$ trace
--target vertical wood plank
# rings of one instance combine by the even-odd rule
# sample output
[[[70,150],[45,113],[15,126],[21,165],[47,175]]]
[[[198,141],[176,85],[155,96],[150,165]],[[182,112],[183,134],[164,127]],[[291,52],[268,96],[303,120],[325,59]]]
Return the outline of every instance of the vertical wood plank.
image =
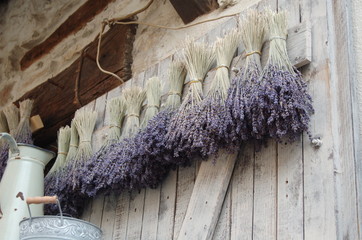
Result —
[[[143,190],[137,191],[135,190],[130,193],[130,197],[129,212],[127,227],[127,235],[126,239],[132,240],[135,239],[141,239],[142,231],[143,214],[144,210],[145,196],[145,189],[141,189]]]
[[[160,202],[160,185],[158,188],[154,189],[147,188],[145,191],[146,191],[145,196],[145,202],[143,218],[142,236],[141,239],[150,240],[154,240],[157,238],[158,224],[158,217]]]
[[[83,213],[81,217],[82,220],[90,222],[90,220],[92,209],[92,201],[90,201],[92,200],[88,201],[85,203],[85,207]]]
[[[351,71],[349,55],[348,55],[352,37],[349,28],[350,24],[348,6],[344,3],[340,1],[327,1],[328,30],[332,32],[329,35],[328,51],[331,64],[331,86],[332,98],[335,102],[334,108],[332,108],[332,127],[335,150],[334,162],[335,172],[336,209],[337,235],[338,239],[359,239],[357,211],[357,197],[354,154],[353,139],[353,133],[351,86]]]
[[[176,199],[176,207],[174,225],[174,234],[172,238],[177,239],[178,236],[185,216],[190,199],[194,185],[195,180],[195,176],[196,166],[194,161],[191,166],[185,168],[179,167],[178,172],[177,192]]]
[[[311,20],[312,44],[312,63],[305,67],[302,72],[305,78],[309,80],[309,91],[314,101],[315,114],[312,115],[310,124],[312,135],[319,136],[323,139],[323,146],[318,149],[313,148],[307,136],[304,136],[303,143],[304,171],[304,212],[305,216],[304,235],[304,239],[336,239],[336,234],[334,188],[334,170],[333,157],[334,153],[333,146],[333,137],[331,133],[332,128],[330,115],[331,111],[330,78],[328,59],[328,50],[327,46],[328,40],[328,32],[326,12],[326,1],[322,0],[315,1],[307,0],[303,0],[302,7],[302,16],[307,20]]]
[[[277,144],[278,159],[277,182],[278,187],[277,198],[277,239],[304,239],[304,229],[303,227],[304,223],[303,178],[303,154],[301,136],[297,142],[285,145],[281,143]],[[288,26],[295,26],[300,23],[301,16],[300,15],[300,0],[291,1],[283,0],[278,0],[278,10],[288,10]]]
[[[175,216],[176,198],[177,176],[177,170],[175,171],[171,171],[161,186],[160,202],[159,209],[158,224],[157,235],[157,239],[161,240],[166,239],[173,239],[174,221]]]
[[[92,206],[91,213],[89,221],[99,227],[101,227],[102,222],[103,206],[104,201],[104,197],[102,194],[101,196],[97,196],[96,198],[92,200]]]
[[[117,206],[117,196],[113,193],[111,193],[111,194],[104,197],[104,204],[101,228],[102,228],[103,234],[103,239],[106,240],[110,239],[109,240],[114,239],[113,235],[114,233],[114,220],[116,215],[116,211],[115,210]]]
[[[277,210],[278,208],[277,221],[278,225],[277,232],[277,239],[304,239],[303,227],[304,223],[303,212],[303,159],[302,154],[303,154],[301,137],[297,142],[288,145],[278,144],[278,197],[277,195],[278,203]]]
[[[130,196],[127,192],[122,192],[118,197],[117,201],[115,218],[114,219],[114,231],[113,236],[115,240],[122,240],[126,239],[127,235],[128,221],[129,210]]]
[[[231,225],[231,240],[251,240],[253,236],[253,216],[254,194],[254,166],[255,162],[254,149],[254,145],[250,143],[246,143],[242,148],[239,153],[238,159],[235,167],[231,185],[232,193]]]
[[[255,183],[254,188],[254,214],[253,239],[276,239],[276,233],[277,193],[277,158],[276,160],[277,152],[277,145],[273,140],[269,140],[266,148],[262,147],[261,151],[255,153],[255,174],[254,179]]]

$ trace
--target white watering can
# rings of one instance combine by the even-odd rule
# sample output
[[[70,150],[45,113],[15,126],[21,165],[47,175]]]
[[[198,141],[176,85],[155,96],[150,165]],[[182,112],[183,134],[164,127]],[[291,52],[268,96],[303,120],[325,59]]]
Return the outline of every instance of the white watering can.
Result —
[[[23,196],[44,196],[44,166],[56,155],[52,152],[29,144],[17,144],[11,135],[4,133],[0,133],[0,138],[4,138],[6,139],[10,149],[6,168],[0,183],[0,240],[15,240],[19,239],[19,222],[25,218],[29,218],[29,212],[27,206],[24,202]],[[31,205],[31,211],[33,216],[43,216],[43,205]]]

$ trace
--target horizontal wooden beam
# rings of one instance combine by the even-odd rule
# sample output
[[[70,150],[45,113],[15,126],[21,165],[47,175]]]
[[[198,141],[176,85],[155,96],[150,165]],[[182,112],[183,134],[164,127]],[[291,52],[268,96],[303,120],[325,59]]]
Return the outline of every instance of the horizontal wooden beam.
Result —
[[[78,31],[82,28],[93,18],[103,10],[108,4],[115,0],[98,0],[96,1],[92,0],[88,0],[77,10],[51,34],[48,38],[38,45],[33,48],[25,54],[20,63],[21,69],[24,70],[32,64],[43,56],[47,54],[59,43],[68,36]]]
[[[189,23],[198,17],[202,15],[210,12],[218,8],[218,4],[216,0],[170,0],[170,1],[174,8],[185,24]]]

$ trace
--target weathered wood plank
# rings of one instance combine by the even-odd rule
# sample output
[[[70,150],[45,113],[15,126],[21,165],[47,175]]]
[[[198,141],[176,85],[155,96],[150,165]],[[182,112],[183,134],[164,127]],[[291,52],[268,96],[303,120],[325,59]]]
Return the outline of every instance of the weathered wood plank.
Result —
[[[334,158],[335,176],[335,180],[337,236],[338,239],[359,239],[357,208],[356,172],[355,165],[353,139],[353,131],[351,87],[351,71],[355,70],[350,65],[349,53],[351,46],[351,36],[349,12],[349,7],[344,3],[340,1],[332,2],[327,3],[328,28],[330,32],[329,37],[328,51],[331,64],[331,98],[336,102],[331,115],[333,136],[335,152]]]
[[[350,60],[349,62],[350,70],[352,105],[353,126],[354,132],[354,151],[356,167],[355,171],[356,173],[356,181],[357,197],[358,203],[357,202],[358,211],[357,209],[359,229],[362,229],[362,160],[362,146],[361,142],[362,138],[362,70],[362,48],[360,44],[360,39],[362,39],[362,28],[360,28],[360,16],[361,10],[359,7],[361,3],[358,1],[352,1],[348,11],[351,16],[351,23],[350,25],[353,30],[349,33],[352,38],[349,45],[349,54]],[[359,240],[362,236],[361,233],[359,233]]]
[[[148,188],[144,191],[146,191],[145,196],[145,203],[143,216],[143,220],[142,235],[141,239],[148,240],[156,240],[157,238],[158,224],[158,220],[160,201],[160,187],[153,189]]]
[[[231,197],[231,184],[230,184],[227,190],[225,198],[223,203],[221,212],[216,225],[214,234],[213,235],[212,239],[217,240],[221,239],[226,240],[230,239],[231,229],[231,208],[232,204]]]
[[[215,228],[221,209],[222,205],[235,163],[237,153],[231,154],[225,150],[221,150],[215,164],[211,161],[206,161],[202,162],[195,184],[181,229],[178,238],[179,240],[192,238],[199,239],[210,239],[213,235]]]
[[[141,189],[143,190],[137,191],[135,190],[130,193],[130,198],[129,213],[127,225],[128,229],[127,230],[127,235],[126,239],[131,239],[129,240],[137,239],[141,239],[142,229],[143,217],[145,198],[145,189]]]
[[[333,145],[333,137],[331,133],[332,128],[330,115],[331,111],[330,79],[330,75],[327,44],[328,40],[328,34],[326,2],[322,0],[314,1],[303,0],[302,11],[302,17],[311,20],[312,45],[317,47],[312,47],[312,55],[313,61],[309,66],[302,69],[302,73],[309,82],[309,91],[314,101],[315,114],[312,115],[310,124],[312,135],[321,137],[323,141],[323,146],[318,149],[313,148],[310,144],[309,138],[305,135],[303,141],[304,169],[304,212],[305,216],[304,235],[304,239],[336,239],[335,204],[334,177],[334,169],[333,158],[334,154]]]
[[[103,208],[104,199],[104,195],[101,195],[92,200],[92,207],[91,212],[90,219],[89,221],[99,227],[101,227],[102,222]]]
[[[114,226],[115,222],[114,220],[116,216],[116,212],[117,204],[118,197],[113,193],[111,193],[111,194],[104,197],[104,202],[103,213],[102,217],[101,228],[103,232],[103,239],[106,240],[110,239],[108,240],[114,239]]]
[[[266,148],[262,147],[260,151],[255,153],[254,193],[253,234],[253,239],[276,239],[277,235],[276,233],[277,213],[277,164],[277,145],[273,140],[269,140]]]
[[[194,162],[190,167],[186,167],[186,168],[179,167],[178,172],[178,180],[177,184],[176,203],[175,216],[174,225],[174,232],[173,239],[177,239],[184,219],[186,214],[187,209],[193,189],[195,181],[195,175],[196,167]]]
[[[301,137],[298,141],[294,143],[285,145],[283,144],[278,144],[278,173],[277,180],[278,178],[277,208],[278,209],[277,216],[277,239],[304,239],[303,232],[304,217],[303,206],[303,151]]]
[[[130,196],[127,192],[123,192],[118,196],[116,208],[116,212],[114,220],[114,229],[113,236],[114,240],[122,240],[126,239],[127,235],[128,222],[129,208]]]
[[[161,186],[160,202],[159,207],[157,238],[158,240],[169,239],[173,239],[173,233],[175,216],[176,200],[177,175],[177,171],[171,171],[168,176],[164,181]]]
[[[277,206],[278,211],[277,214],[277,239],[304,239],[304,213],[303,208],[304,204],[303,199],[303,154],[301,136],[297,142],[285,145],[281,143],[278,143],[278,163],[277,190],[278,188],[277,199],[278,199]],[[278,10],[288,10],[288,26],[297,26],[300,22],[300,4],[299,0],[292,1],[278,0]],[[311,54],[311,48],[309,48],[308,54]],[[309,38],[308,44],[312,40]]]
[[[232,193],[231,227],[231,239],[234,240],[244,239],[247,240],[251,240],[253,236],[253,216],[254,194],[254,166],[255,162],[254,149],[254,145],[250,143],[246,143],[242,148],[239,153],[239,154],[234,171],[231,185]]]

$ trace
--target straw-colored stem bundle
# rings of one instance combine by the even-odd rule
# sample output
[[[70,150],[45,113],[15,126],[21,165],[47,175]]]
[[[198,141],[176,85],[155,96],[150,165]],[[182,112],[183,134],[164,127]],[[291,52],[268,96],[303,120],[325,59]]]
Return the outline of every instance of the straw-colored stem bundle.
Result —
[[[13,136],[19,124],[19,118],[20,118],[19,114],[19,110],[14,104],[10,104],[10,105],[4,108],[4,113],[6,117],[8,126],[9,128],[9,133]]]
[[[169,77],[170,87],[167,98],[165,104],[165,108],[170,108],[175,109],[179,107],[181,103],[181,99],[183,86],[186,75],[187,72],[183,63],[179,61],[173,61],[170,66],[168,75]]]
[[[229,71],[231,62],[235,53],[240,40],[240,33],[237,28],[229,32],[224,38],[218,38],[215,44],[216,54],[217,67],[214,79],[212,81],[210,90],[207,95],[216,98],[220,98],[220,100],[225,101],[227,96],[228,88],[229,90],[230,84]]]
[[[203,91],[202,84],[205,78],[207,73],[211,68],[215,59],[215,52],[214,46],[208,46],[207,44],[200,42],[196,42],[189,39],[187,43],[184,51],[183,58],[185,65],[189,75],[190,80],[188,84],[190,85],[188,92],[181,106],[181,112],[184,107],[194,106],[201,102],[203,98]]]
[[[33,107],[34,100],[27,99],[21,102],[20,103],[20,121],[18,126],[15,132],[14,133],[14,137],[17,142],[31,144],[33,143],[32,136],[32,132],[30,126],[30,117]]]
[[[109,128],[107,138],[106,145],[110,144],[111,142],[118,141],[120,138],[123,119],[125,115],[125,101],[124,97],[118,97],[111,99],[107,104],[107,110],[109,113]]]
[[[159,111],[160,106],[161,90],[161,83],[158,77],[152,77],[147,81],[146,86],[146,97],[147,101],[146,110],[143,118],[141,124],[141,128],[145,128],[147,125],[149,120],[153,118]]]
[[[58,150],[57,157],[54,164],[50,170],[48,174],[51,174],[63,168],[65,164],[67,155],[68,153],[70,140],[71,130],[69,126],[64,126],[66,127],[61,127],[58,132],[58,141],[57,139],[58,145]]]
[[[78,151],[79,141],[79,137],[78,132],[73,119],[71,122],[70,135],[70,141],[68,153],[66,157],[65,164],[74,160],[76,156]]]
[[[145,96],[146,96],[145,92],[142,88],[138,87],[132,87],[123,91],[123,96],[125,100],[126,106],[125,124],[122,133],[122,138],[126,138],[131,137],[139,131],[140,123],[140,113],[143,101],[145,100]]]
[[[79,177],[78,173],[80,170],[83,164],[87,162],[91,158],[92,154],[92,144],[91,146],[92,134],[96,123],[97,117],[97,112],[83,108],[76,111],[74,119],[74,125],[76,126],[79,136],[79,142],[78,151],[76,156],[73,162],[71,171],[73,174],[72,178],[73,182],[73,188],[78,184],[77,178]]]

